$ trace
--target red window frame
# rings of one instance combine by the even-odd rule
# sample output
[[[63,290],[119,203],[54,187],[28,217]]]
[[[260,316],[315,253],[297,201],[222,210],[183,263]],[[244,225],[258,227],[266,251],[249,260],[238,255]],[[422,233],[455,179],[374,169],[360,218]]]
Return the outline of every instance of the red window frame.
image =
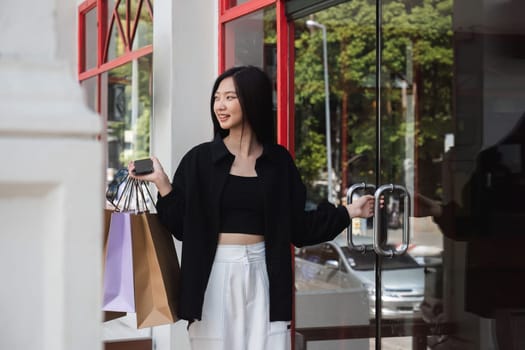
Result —
[[[293,84],[293,22],[289,22],[286,17],[285,10],[285,0],[251,0],[236,6],[231,6],[234,2],[230,0],[219,0],[218,55],[218,64],[219,72],[222,73],[225,69],[225,48],[226,42],[225,27],[226,23],[270,6],[275,5],[276,9],[277,41],[277,142],[287,148],[294,155],[293,128],[294,97]]]
[[[138,24],[137,17],[143,7],[149,12],[150,16],[153,21],[153,8],[150,0],[137,0],[137,11],[134,19],[130,11],[131,7],[131,0],[117,0],[111,12],[111,21],[109,26],[107,25],[108,21],[108,0],[86,0],[78,6],[78,46],[77,50],[78,54],[78,80],[82,81],[93,77],[97,77],[97,102],[96,111],[101,115],[101,75],[116,67],[123,65],[153,52],[153,45],[151,44],[142,47],[136,50],[132,49],[136,31]],[[97,8],[97,66],[86,70],[85,64],[86,44],[86,32],[91,28],[86,28],[86,22],[85,18],[88,12]],[[125,53],[114,59],[107,61],[107,53],[112,27],[116,21],[117,29],[125,44]],[[126,3],[126,19],[124,24],[119,20],[115,21],[115,17],[118,17],[117,9],[123,1]],[[134,25],[130,25],[133,18]]]

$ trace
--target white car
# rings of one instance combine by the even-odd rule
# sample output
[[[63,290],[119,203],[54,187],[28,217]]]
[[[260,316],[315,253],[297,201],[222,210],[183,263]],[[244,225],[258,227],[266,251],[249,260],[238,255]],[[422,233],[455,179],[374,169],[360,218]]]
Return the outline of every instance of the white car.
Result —
[[[425,280],[424,267],[418,264],[414,258],[407,254],[390,258],[383,258],[382,273],[382,316],[386,318],[401,317],[412,317],[419,316],[421,302],[423,301]],[[296,248],[295,254],[296,260],[296,266],[302,266],[305,260],[340,272],[357,278],[366,289],[368,293],[370,317],[375,315],[375,254],[371,251],[363,253],[351,250],[346,246],[341,246],[333,240],[322,244],[300,248]]]

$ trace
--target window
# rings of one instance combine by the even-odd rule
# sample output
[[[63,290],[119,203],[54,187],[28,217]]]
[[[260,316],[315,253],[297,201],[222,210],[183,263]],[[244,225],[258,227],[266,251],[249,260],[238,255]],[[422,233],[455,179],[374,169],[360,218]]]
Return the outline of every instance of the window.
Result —
[[[148,157],[150,148],[150,122],[152,115],[152,73],[153,31],[153,0],[87,0],[79,5],[79,49],[78,61],[79,79],[86,92],[87,104],[103,117],[106,131],[101,136],[107,143],[107,180],[111,181],[118,168],[126,167],[128,160]]]
[[[219,39],[219,71],[235,66],[251,64],[264,69],[274,81],[274,99],[276,111],[276,126],[278,143],[290,148],[289,130],[288,125],[292,114],[291,107],[294,103],[289,103],[288,99],[290,95],[288,90],[291,73],[287,62],[292,58],[288,38],[290,34],[290,29],[284,11],[284,0],[219,0]]]
[[[275,6],[268,7],[233,20],[225,24],[225,64],[226,68],[244,65],[253,65],[262,68],[270,77],[274,83],[274,109],[276,109],[276,31]]]

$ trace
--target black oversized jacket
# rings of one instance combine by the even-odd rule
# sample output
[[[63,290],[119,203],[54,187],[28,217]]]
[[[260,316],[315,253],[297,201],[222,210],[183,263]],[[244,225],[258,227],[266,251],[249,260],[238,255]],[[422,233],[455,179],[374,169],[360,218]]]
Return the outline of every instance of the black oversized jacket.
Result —
[[[190,320],[201,319],[203,301],[205,291],[215,255],[220,227],[220,213],[221,193],[233,162],[234,157],[227,149],[219,135],[213,141],[201,144],[192,149],[184,156],[175,173],[172,184],[174,190],[157,201],[157,209],[160,220],[176,238],[182,241],[181,285],[178,316],[183,319]],[[291,251],[290,243],[299,246],[315,244],[335,238],[350,222],[346,207],[335,207],[328,203],[322,204],[314,211],[305,211],[306,191],[296,167],[288,151],[280,145],[270,144],[265,146],[262,155],[257,159],[255,168],[264,190],[266,260],[269,279],[270,309],[270,321],[284,321],[291,320],[293,287]]]

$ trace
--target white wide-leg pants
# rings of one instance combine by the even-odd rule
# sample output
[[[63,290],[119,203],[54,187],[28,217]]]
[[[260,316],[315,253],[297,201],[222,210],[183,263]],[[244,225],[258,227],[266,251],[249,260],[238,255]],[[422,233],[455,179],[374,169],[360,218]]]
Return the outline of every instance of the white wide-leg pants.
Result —
[[[282,321],[274,322],[269,322],[269,285],[265,259],[265,244],[261,243],[249,245],[219,245],[205,294],[203,307],[202,320],[193,322],[188,328],[192,350],[287,350],[291,348],[289,322]]]

